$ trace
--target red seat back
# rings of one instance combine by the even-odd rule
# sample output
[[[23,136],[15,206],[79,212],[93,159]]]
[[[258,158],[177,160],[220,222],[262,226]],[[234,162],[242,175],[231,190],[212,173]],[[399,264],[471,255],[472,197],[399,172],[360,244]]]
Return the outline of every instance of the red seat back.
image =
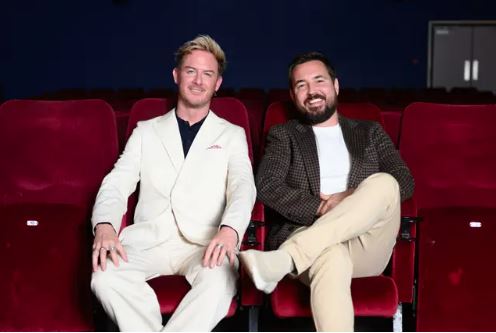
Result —
[[[49,202],[75,204],[93,200],[105,173],[109,171],[117,156],[117,144],[115,119],[111,107],[102,100],[51,101],[12,100],[4,103],[0,109],[0,153],[3,158],[0,168],[0,202]]]
[[[392,140],[396,148],[399,146],[400,132],[401,120],[402,114],[402,110],[398,111],[385,111],[381,112],[384,122],[384,128],[385,130]]]
[[[286,88],[273,88],[275,89],[270,89],[268,92],[268,103],[270,104],[276,102],[281,102],[290,101],[290,93],[288,89]]]
[[[496,105],[450,105],[427,103],[413,103],[406,108],[403,114],[400,145],[400,151],[411,170],[416,182],[415,197],[419,208],[446,206],[477,206],[496,207],[496,132],[493,127],[496,122]]]
[[[258,152],[260,151],[260,142],[262,138],[262,133],[264,117],[265,107],[265,102],[260,99],[254,99],[240,98],[240,99],[247,109],[249,118],[251,134],[251,139],[253,147],[253,151],[255,155],[255,166],[259,160]]]

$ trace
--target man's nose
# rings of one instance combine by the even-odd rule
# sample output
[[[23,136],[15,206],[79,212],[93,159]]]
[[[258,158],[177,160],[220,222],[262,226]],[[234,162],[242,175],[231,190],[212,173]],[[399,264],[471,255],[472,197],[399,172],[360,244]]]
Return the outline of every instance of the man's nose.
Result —
[[[316,94],[316,86],[314,84],[310,83],[308,86],[308,90],[307,92],[309,97],[310,97]]]
[[[194,78],[194,83],[198,85],[200,85],[202,82],[201,73],[197,73]]]

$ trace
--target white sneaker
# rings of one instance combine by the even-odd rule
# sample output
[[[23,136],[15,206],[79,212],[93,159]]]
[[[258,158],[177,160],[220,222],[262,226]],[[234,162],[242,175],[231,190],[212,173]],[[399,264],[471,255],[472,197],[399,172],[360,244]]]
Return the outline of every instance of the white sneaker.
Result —
[[[279,260],[274,262],[274,252],[280,252],[278,251],[272,251],[266,252],[254,250],[248,250],[240,253],[240,260],[242,265],[254,283],[257,289],[269,294],[276,288],[277,284],[289,271],[287,271],[281,267],[276,268]]]

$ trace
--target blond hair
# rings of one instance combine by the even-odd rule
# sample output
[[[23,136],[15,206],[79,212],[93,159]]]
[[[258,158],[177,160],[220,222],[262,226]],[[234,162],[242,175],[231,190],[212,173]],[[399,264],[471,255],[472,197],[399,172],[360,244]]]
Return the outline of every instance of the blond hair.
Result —
[[[181,67],[184,57],[190,53],[195,50],[201,50],[206,51],[210,53],[214,56],[218,63],[218,72],[221,76],[225,70],[226,66],[226,60],[224,52],[218,43],[214,39],[207,35],[198,35],[195,39],[186,42],[175,52],[176,67],[179,68]]]

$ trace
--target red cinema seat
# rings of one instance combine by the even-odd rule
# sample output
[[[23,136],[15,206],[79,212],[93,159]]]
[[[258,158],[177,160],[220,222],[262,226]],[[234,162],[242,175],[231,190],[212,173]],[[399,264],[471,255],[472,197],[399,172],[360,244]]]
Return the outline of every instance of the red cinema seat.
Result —
[[[275,89],[270,89],[268,92],[268,101],[269,105],[274,102],[282,102],[291,101],[289,89],[285,88],[273,88]]]
[[[259,100],[265,102],[267,96],[265,90],[264,90],[260,88],[240,88],[238,92],[237,97],[241,100],[245,99],[254,100]]]
[[[90,219],[93,202],[103,177],[109,172],[117,157],[118,150],[115,120],[111,106],[101,100],[55,101],[11,100],[0,106],[0,152],[2,159],[0,166],[0,221],[2,229],[0,236],[0,259],[2,266],[0,277],[0,331],[94,331],[92,293],[90,289],[92,233]]]
[[[496,291],[493,280],[496,268],[492,263],[496,225],[496,132],[493,127],[496,122],[496,105],[455,105],[424,103],[413,103],[406,108],[403,114],[400,145],[400,152],[410,168],[416,181],[416,200],[418,207],[418,215],[423,218],[418,231],[418,274],[417,331],[494,331],[496,326],[492,317],[496,310]]]
[[[251,139],[253,147],[254,157],[254,165],[257,166],[259,161],[259,156],[258,152],[260,151],[260,142],[262,135],[262,130],[265,107],[265,103],[263,100],[255,99],[244,99],[240,98],[241,101],[245,106],[248,112],[249,122],[250,123]]]
[[[382,111],[381,114],[383,118],[384,124],[384,128],[386,132],[390,137],[396,147],[400,146],[399,145],[400,133],[401,121],[402,111]]]
[[[414,242],[415,230],[414,219],[403,217],[402,226],[391,260],[391,271],[389,275],[384,274],[379,276],[353,279],[351,289],[355,315],[360,316],[394,317],[393,327],[396,331],[402,329],[402,303],[412,303],[413,299],[414,262],[415,246]],[[298,281],[285,277],[270,296],[273,313],[280,318],[301,317],[307,317],[311,316],[309,288]],[[380,110],[377,106],[369,103],[340,103],[338,107],[339,113],[347,117],[382,122]],[[277,102],[270,105],[267,111],[264,127],[265,136],[273,125],[283,123],[296,116],[294,106],[288,102]],[[402,215],[416,216],[415,204],[410,200],[402,204]],[[266,224],[270,225],[269,214],[266,214]]]
[[[162,314],[170,314],[175,310],[186,293],[189,291],[190,287],[185,278],[181,276],[163,276],[150,280],[149,283],[156,292],[161,308]],[[250,158],[253,162],[253,157],[250,136],[250,130],[248,116],[246,109],[240,101],[231,97],[219,97],[213,99],[210,108],[219,116],[235,124],[244,128],[247,139]],[[168,112],[174,107],[175,101],[171,100],[155,98],[147,98],[136,102],[131,111],[127,134],[130,135],[135,127],[138,121],[150,119],[154,117],[162,115]],[[261,295],[242,272],[242,280],[247,280],[241,283],[241,304],[250,308],[249,319],[250,328],[256,325],[258,312],[255,306],[261,305]],[[252,221],[248,229],[243,242],[243,248],[249,247],[258,248],[262,243],[263,231],[258,227],[263,220],[263,209],[262,205],[256,204],[252,214]],[[136,200],[131,198],[128,207],[127,220],[132,221],[133,212]],[[234,298],[227,317],[233,316],[237,310],[238,300]]]

